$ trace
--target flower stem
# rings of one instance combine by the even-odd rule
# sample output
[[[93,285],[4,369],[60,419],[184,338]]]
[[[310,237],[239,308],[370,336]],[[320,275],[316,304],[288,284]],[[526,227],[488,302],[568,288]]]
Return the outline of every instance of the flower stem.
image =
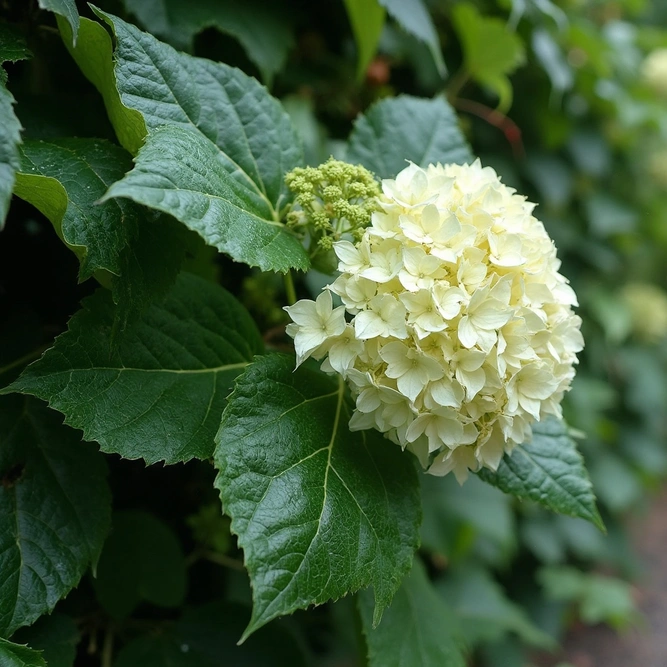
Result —
[[[284,283],[287,301],[290,306],[295,304],[297,300],[295,288],[291,271],[287,271],[284,275]]]

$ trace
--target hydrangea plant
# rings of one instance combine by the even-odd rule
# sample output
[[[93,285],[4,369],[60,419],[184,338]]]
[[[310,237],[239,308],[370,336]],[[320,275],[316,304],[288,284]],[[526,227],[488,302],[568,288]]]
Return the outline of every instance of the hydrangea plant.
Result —
[[[560,272],[555,248],[528,202],[472,156],[451,106],[441,96],[430,100],[405,96],[378,102],[358,118],[342,159],[306,166],[299,137],[282,105],[258,81],[233,67],[182,53],[117,16],[93,8],[96,20],[79,17],[72,2],[39,2],[56,13],[64,46],[101,96],[117,141],[78,137],[22,141],[4,70],[0,82],[0,111],[9,152],[2,153],[2,215],[12,194],[39,209],[79,263],[79,279],[99,282],[53,343],[2,368],[0,451],[0,663],[38,666],[45,660],[23,644],[21,629],[52,611],[91,568],[98,576],[91,585],[110,630],[143,602],[168,609],[183,605],[187,587],[184,559],[169,528],[141,510],[117,514],[109,539],[111,508],[104,454],[168,465],[198,460],[209,463],[227,520],[208,510],[190,522],[199,534],[230,530],[237,541],[252,588],[252,615],[233,638],[244,641],[275,618],[353,594],[372,667],[385,667],[396,652],[396,627],[408,627],[412,664],[462,665],[464,656],[459,637],[433,622],[449,613],[419,559],[422,469],[438,477],[452,472],[461,483],[472,473],[502,491],[603,527],[587,474],[559,408],[583,344],[574,293]],[[196,263],[207,251],[285,282],[283,304],[292,321],[277,337],[262,332],[244,304]],[[226,607],[187,611],[165,637],[126,643],[116,665],[138,664],[136,655],[182,656],[189,626],[232,613]],[[4,61],[30,57],[18,37],[0,53]],[[325,290],[313,289],[308,272],[327,273]],[[206,651],[193,640],[193,664],[209,664]],[[117,562],[142,565],[126,578]],[[207,536],[205,549],[230,540]],[[113,640],[102,656],[111,665]]]

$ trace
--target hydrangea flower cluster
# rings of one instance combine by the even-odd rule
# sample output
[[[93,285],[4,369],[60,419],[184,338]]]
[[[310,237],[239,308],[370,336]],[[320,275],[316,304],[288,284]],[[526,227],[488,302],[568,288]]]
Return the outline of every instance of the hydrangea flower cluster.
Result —
[[[357,404],[349,425],[352,430],[374,428],[405,449],[412,451],[430,474],[443,475],[453,471],[460,483],[481,466],[496,469],[504,453],[531,437],[531,424],[550,414],[560,416],[560,402],[573,377],[576,354],[583,346],[579,318],[571,312],[577,298],[560,272],[555,248],[541,223],[532,214],[534,206],[501,182],[495,171],[476,162],[471,165],[431,165],[424,170],[411,163],[392,180],[384,180],[377,210],[358,243],[342,240],[334,243],[340,276],[313,301],[302,300],[286,309],[293,321],[287,328],[295,343],[298,366],[307,358],[323,359],[323,371],[340,374],[348,382]],[[344,305],[333,308],[332,293],[338,295]]]

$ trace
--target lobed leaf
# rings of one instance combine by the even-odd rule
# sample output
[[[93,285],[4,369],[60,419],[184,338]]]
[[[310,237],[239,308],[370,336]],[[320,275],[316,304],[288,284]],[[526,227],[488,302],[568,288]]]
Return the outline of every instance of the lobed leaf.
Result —
[[[82,443],[78,433],[62,424],[59,416],[34,399],[17,396],[0,397],[0,634],[9,636],[19,627],[30,624],[43,614],[51,611],[57,602],[76,586],[89,565],[96,563],[109,527],[110,509],[110,495],[106,482],[106,469],[103,458],[91,444]]]
[[[70,321],[68,331],[57,338],[53,347],[26,369],[16,381],[0,393],[15,391],[32,394],[49,401],[51,406],[65,414],[66,423],[83,430],[86,439],[99,441],[102,451],[117,453],[127,458],[143,458],[149,463],[164,461],[170,463],[211,456],[213,449],[213,440],[232,381],[263,347],[261,337],[247,311],[224,289],[196,276],[182,274],[162,302],[152,306],[125,333],[113,349],[111,343],[115,309],[107,291],[101,290],[83,301],[83,307]]]
[[[466,663],[453,612],[435,590],[429,580],[421,562],[417,558],[409,575],[405,577],[392,602],[385,612],[379,627],[373,628],[373,600],[366,590],[358,595],[358,604],[361,616],[363,630],[368,648],[368,667],[422,667],[428,665],[437,665],[441,667],[464,667]]]
[[[378,178],[394,178],[397,173],[406,167],[408,160],[424,168],[430,163],[472,163],[473,156],[459,127],[455,113],[449,104],[441,97],[430,100],[402,95],[395,98],[380,101],[371,107],[369,111],[357,119],[349,140],[346,158],[348,162],[359,163],[375,173]]]
[[[411,563],[419,538],[420,509],[418,480],[412,459],[374,431],[350,433],[346,425],[354,408],[342,385],[321,372],[302,367],[294,371],[294,357],[274,354],[257,359],[239,379],[225,411],[216,440],[215,463],[219,471],[216,481],[226,511],[232,518],[231,530],[237,535],[253,585],[253,614],[242,639],[274,618],[373,585],[375,601],[374,624],[378,623]]]
[[[562,421],[551,417],[532,426],[533,436],[531,441],[514,449],[511,455],[505,455],[495,473],[487,469],[481,469],[478,474],[483,480],[521,499],[526,498],[543,505],[553,511],[589,521],[604,532],[604,525],[597,509],[593,490],[582,458]]]

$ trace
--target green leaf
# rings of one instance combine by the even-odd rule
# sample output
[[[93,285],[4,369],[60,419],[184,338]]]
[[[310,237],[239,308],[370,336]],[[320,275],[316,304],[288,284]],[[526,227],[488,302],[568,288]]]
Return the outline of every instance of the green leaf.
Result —
[[[469,552],[459,553],[460,542],[465,542],[467,547],[474,547],[474,553],[492,564],[506,563],[516,548],[516,529],[511,498],[473,476],[461,487],[450,475],[443,479],[427,475],[422,479],[422,503],[424,510],[424,518],[422,526],[422,546],[450,560],[469,557]]]
[[[502,19],[494,17],[482,16],[472,4],[460,2],[453,7],[452,19],[463,50],[465,70],[472,78],[494,91],[499,96],[499,106],[504,110],[508,109],[512,100],[512,86],[507,76],[524,63],[525,53],[521,38],[510,30]]]
[[[307,269],[308,258],[300,241],[290,233],[284,224],[275,220],[273,210],[261,193],[234,177],[218,148],[197,131],[171,125],[162,127],[150,133],[135,162],[135,168],[120,181],[112,185],[102,201],[107,202],[116,197],[124,197],[172,215],[198,233],[207,242],[233,258],[264,270],[287,271],[291,268]]]
[[[418,479],[412,459],[374,431],[350,433],[346,425],[354,407],[342,384],[316,370],[302,367],[294,371],[294,357],[274,354],[259,358],[239,379],[223,415],[214,459],[219,472],[216,484],[245,558],[253,586],[253,614],[243,638],[274,618],[373,585],[375,597],[374,621],[376,625],[409,568],[418,542],[420,511]]]
[[[248,608],[236,603],[214,602],[186,611],[173,630],[162,633],[158,636],[142,636],[127,644],[119,653],[113,667],[219,667],[223,658],[224,663],[238,667],[274,667],[279,664],[294,667],[304,667],[305,661],[297,642],[286,629],[275,623],[263,628],[241,646],[237,646],[237,640],[249,616]]]
[[[14,112],[15,99],[6,86],[6,74],[4,69],[0,64],[0,231],[3,229],[9,206],[15,181],[15,173],[20,164],[19,145],[21,141],[21,125]]]
[[[437,584],[438,591],[453,609],[463,636],[471,646],[484,642],[498,641],[511,632],[516,633],[525,642],[538,648],[553,649],[555,644],[549,636],[533,624],[523,609],[507,597],[502,588],[487,571],[478,566],[468,566],[453,569],[447,578]]]
[[[569,566],[541,568],[537,576],[548,597],[554,600],[577,602],[581,617],[584,622],[591,625],[606,622],[618,629],[626,627],[637,620],[639,615],[634,601],[633,588],[630,584],[619,579],[602,575],[586,573]]]
[[[430,665],[441,667],[464,667],[466,664],[452,611],[434,589],[420,561],[416,559],[411,572],[403,581],[392,602],[385,612],[378,628],[372,628],[373,606],[372,596],[366,591],[361,592],[358,597],[363,629],[368,647],[368,667],[422,667]]]
[[[108,115],[121,145],[134,155],[139,150],[147,133],[146,123],[143,116],[139,111],[124,104],[117,86],[113,58],[113,46],[111,37],[106,29],[98,23],[85,18],[81,18],[77,44],[73,46],[71,26],[65,20],[58,18],[58,26],[66,47],[84,75],[95,87],[102,96]]]
[[[98,202],[113,182],[121,178],[131,167],[131,158],[125,150],[106,141],[93,139],[57,139],[52,141],[26,141],[22,148],[22,162],[16,178],[15,194],[36,207],[51,221],[62,240],[76,253],[80,260],[80,280],[85,280],[99,270],[111,272],[115,302],[121,305],[121,329],[129,319],[166,291],[177,275],[184,257],[185,232],[177,224],[165,219],[154,221],[139,207],[125,200]]]
[[[113,618],[122,619],[130,615],[142,600],[161,607],[172,608],[180,606],[185,598],[187,586],[186,565],[183,552],[177,538],[168,526],[152,515],[142,511],[127,511],[114,514],[112,531],[104,546],[93,584],[98,601]]]
[[[151,135],[139,158],[138,171],[111,192],[109,196],[127,196],[157,207],[159,196],[146,191],[156,187],[166,192],[159,202],[159,210],[169,213],[191,228],[199,232],[207,243],[231,254],[233,258],[267,270],[308,269],[308,257],[300,242],[279,222],[281,211],[292,198],[284,182],[285,173],[303,162],[301,145],[289,118],[278,102],[256,81],[234,68],[177,52],[171,47],[115,17],[98,12],[113,29],[116,40],[114,73],[110,75],[111,51],[98,31],[82,32],[80,44],[73,54],[83,71],[103,92],[111,120],[121,142],[133,153],[141,146],[136,139],[141,132],[136,116],[137,110]],[[231,239],[238,231],[235,218],[238,208],[247,204],[256,220],[240,244]],[[202,222],[202,207],[213,201],[224,202],[219,208],[222,219]],[[142,169],[162,174],[170,168],[169,182],[147,183]],[[171,130],[178,144],[163,160],[160,152]],[[103,62],[92,68],[86,57],[101,48],[104,52]],[[174,165],[173,160],[183,157],[179,150],[193,151],[184,164]],[[205,180],[212,170],[215,181],[206,188]],[[200,189],[192,194],[193,178]],[[133,128],[130,134],[125,131],[126,122]],[[235,196],[229,203],[230,190]]]
[[[424,0],[377,0],[404,30],[426,44],[433,58],[439,74],[443,78],[447,73],[437,32]]]
[[[372,59],[376,53],[381,34],[385,23],[386,14],[384,9],[377,0],[345,0],[345,6],[355,39],[358,53],[357,60],[357,79],[362,80]]]
[[[16,391],[33,394],[50,402],[51,406],[65,414],[67,423],[83,430],[86,439],[98,441],[103,451],[118,453],[127,458],[143,458],[149,463],[163,460],[169,463],[212,455],[214,437],[233,379],[263,348],[261,337],[246,310],[224,289],[198,277],[182,274],[163,302],[154,305],[134,324],[128,328],[116,347],[110,348],[115,309],[107,291],[101,290],[83,301],[83,309],[70,320],[68,331],[57,338],[54,346],[3,392]]]
[[[0,64],[6,62],[14,62],[30,58],[32,54],[28,48],[25,38],[15,25],[0,21]],[[0,77],[5,76],[1,72]]]
[[[276,73],[282,69],[294,42],[290,23],[287,19],[289,9],[277,2],[268,3],[257,0],[245,0],[241,3],[233,0],[191,0],[187,3],[177,0],[123,0],[127,10],[134,14],[149,32],[164,39],[177,48],[192,50],[194,37],[204,29],[213,27],[236,38],[244,48],[249,58],[258,68],[265,82],[270,83]]]
[[[32,649],[26,646],[19,645],[0,638],[0,662],[3,667],[48,667],[40,652]]]
[[[604,532],[604,525],[597,509],[593,490],[581,456],[568,432],[564,422],[551,417],[532,426],[533,436],[531,441],[514,449],[512,453],[504,457],[495,473],[483,468],[478,474],[483,480],[521,499],[527,498],[545,506],[553,511],[589,521]]]
[[[76,0],[37,0],[40,8],[50,11],[64,18],[68,23],[72,32],[71,39],[72,44],[76,44],[80,21],[79,14],[76,5]]]
[[[106,86],[110,117],[117,131],[124,124],[127,109],[139,110],[150,134],[145,147],[140,153],[136,170],[111,190],[108,196],[126,196],[170,214],[201,235],[206,242],[229,254],[235,259],[266,270],[285,271],[291,268],[306,270],[309,265],[308,257],[300,242],[279,221],[281,210],[292,198],[283,180],[285,173],[303,162],[300,142],[288,116],[277,101],[256,81],[237,69],[181,53],[118,18],[98,12],[113,27],[117,46],[114,53],[116,85],[120,94],[120,106],[108,87],[115,84],[108,76],[100,85]],[[163,155],[164,141],[175,141],[172,151]],[[210,205],[221,217],[205,216],[204,208]],[[248,213],[240,223],[236,216],[246,205]],[[127,149],[136,151],[138,147],[133,139]],[[156,181],[148,180],[146,172],[155,173]],[[122,143],[126,138],[120,131],[118,137]],[[243,233],[239,242],[234,236]]]
[[[90,564],[96,564],[109,526],[110,502],[104,460],[91,444],[81,443],[80,434],[62,425],[60,417],[35,400],[17,396],[0,397],[0,634],[8,635],[21,626],[31,624],[42,614],[50,612],[58,601],[75,586]]]
[[[429,100],[406,96],[379,101],[364,115],[358,118],[350,137],[346,158],[348,162],[359,163],[375,173],[378,178],[394,178],[410,161],[420,166],[426,166],[430,163],[472,163],[473,157],[460,129],[454,111],[442,97]]]
[[[38,650],[43,651],[43,656],[49,667],[73,667],[76,655],[76,646],[80,639],[80,634],[72,618],[55,612],[52,616],[43,616],[33,625],[28,628],[22,628],[11,638],[15,641],[28,644]]]

